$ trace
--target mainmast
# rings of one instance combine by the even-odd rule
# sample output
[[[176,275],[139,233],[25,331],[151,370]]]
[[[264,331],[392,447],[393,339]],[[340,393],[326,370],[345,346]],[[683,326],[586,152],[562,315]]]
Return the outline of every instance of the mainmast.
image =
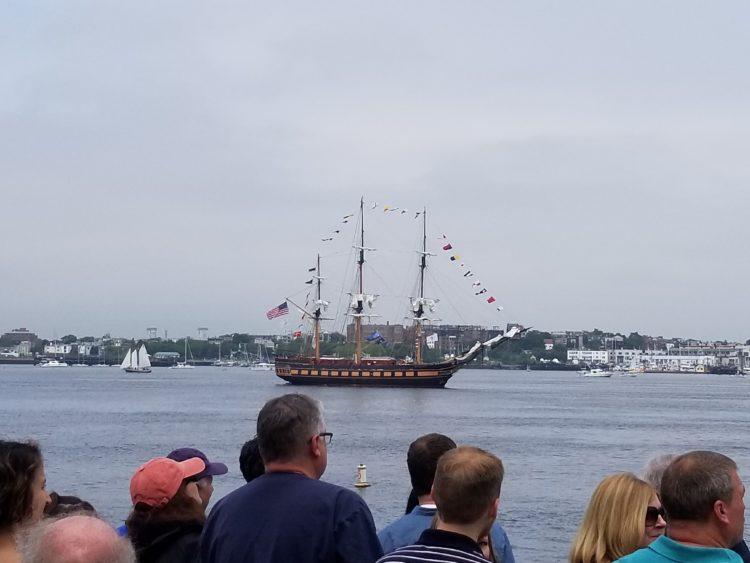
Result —
[[[363,295],[364,291],[363,280],[364,248],[364,210],[363,198],[360,199],[360,241],[358,265],[358,283],[359,281],[358,292],[360,297],[354,310],[355,314],[354,320],[355,324],[355,364],[360,364],[362,357],[362,328],[361,323],[364,306],[364,302]]]
[[[424,313],[424,278],[426,266],[426,258],[427,254],[426,247],[426,208],[423,208],[422,217],[423,215],[423,243],[419,267],[420,267],[419,290],[419,304],[415,311],[415,361],[418,365],[422,363],[422,350],[421,346],[422,332],[421,319]]]
[[[322,304],[321,297],[321,283],[322,279],[320,273],[320,254],[317,255],[316,272],[316,304],[317,306],[314,312],[314,336],[315,358],[316,364],[320,359],[320,331],[321,309]]]

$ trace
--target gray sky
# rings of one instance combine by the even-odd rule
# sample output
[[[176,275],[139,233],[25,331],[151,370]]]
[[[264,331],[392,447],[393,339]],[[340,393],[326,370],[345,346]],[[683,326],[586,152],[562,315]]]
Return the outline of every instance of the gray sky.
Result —
[[[747,339],[750,309],[746,288],[750,164],[747,23],[750,11],[746,2],[373,2],[283,3],[170,1],[143,3],[15,0],[0,5],[0,250],[0,330],[26,325],[48,337],[67,333],[140,335],[151,325],[177,336],[207,325],[211,334],[233,331],[278,332],[283,323],[264,319],[264,312],[301,288],[316,251],[330,252],[319,240],[360,198],[410,208],[429,207],[431,234],[445,232],[505,308],[504,316],[481,302],[442,310],[445,322],[518,322],[544,329],[594,328],[707,338]],[[382,223],[392,242],[414,243],[414,223],[401,222],[406,232],[400,240]],[[435,272],[455,276],[443,254],[435,258]],[[453,279],[456,292],[474,297],[462,279]]]

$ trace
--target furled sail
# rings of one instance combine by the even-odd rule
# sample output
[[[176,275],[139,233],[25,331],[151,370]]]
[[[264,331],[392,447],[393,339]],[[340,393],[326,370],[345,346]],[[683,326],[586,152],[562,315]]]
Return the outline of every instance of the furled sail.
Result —
[[[355,294],[351,294],[351,299],[350,306],[355,312],[360,313],[364,308],[365,304],[370,308],[372,308],[376,299],[377,299],[378,295],[372,294],[367,294],[357,293]]]

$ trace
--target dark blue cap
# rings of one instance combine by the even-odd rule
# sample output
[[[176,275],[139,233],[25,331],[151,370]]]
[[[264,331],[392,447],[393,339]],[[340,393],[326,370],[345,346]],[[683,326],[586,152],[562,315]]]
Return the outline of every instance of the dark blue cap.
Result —
[[[191,458],[199,458],[205,462],[205,469],[200,473],[195,476],[196,480],[208,476],[213,476],[226,474],[228,470],[227,466],[223,463],[217,462],[210,462],[205,454],[198,449],[185,447],[174,450],[167,455],[167,458],[177,461],[184,461]]]

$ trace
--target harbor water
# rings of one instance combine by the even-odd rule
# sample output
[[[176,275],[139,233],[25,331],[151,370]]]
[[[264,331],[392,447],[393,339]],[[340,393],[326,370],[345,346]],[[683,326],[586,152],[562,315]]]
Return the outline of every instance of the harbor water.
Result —
[[[405,461],[408,444],[420,434],[441,431],[460,443],[481,446],[502,458],[506,469],[499,517],[508,534],[519,562],[563,561],[594,486],[604,475],[617,471],[638,471],[655,454],[700,449],[718,450],[737,460],[742,476],[750,476],[750,451],[744,446],[750,417],[750,379],[713,375],[647,374],[633,378],[585,379],[572,372],[461,370],[444,389],[404,389],[296,387],[284,383],[271,372],[252,372],[242,368],[155,369],[149,374],[128,375],[116,368],[46,368],[4,365],[0,367],[0,437],[39,440],[45,456],[49,490],[80,496],[92,503],[109,522],[120,523],[129,511],[128,480],[138,464],[178,447],[195,446],[230,467],[230,474],[214,479],[215,500],[243,484],[237,461],[241,445],[254,435],[256,413],[267,399],[288,392],[305,392],[324,402],[328,430],[334,433],[324,480],[354,489],[368,502],[379,529],[403,513],[410,487]],[[353,488],[359,463],[367,464],[368,489]]]

